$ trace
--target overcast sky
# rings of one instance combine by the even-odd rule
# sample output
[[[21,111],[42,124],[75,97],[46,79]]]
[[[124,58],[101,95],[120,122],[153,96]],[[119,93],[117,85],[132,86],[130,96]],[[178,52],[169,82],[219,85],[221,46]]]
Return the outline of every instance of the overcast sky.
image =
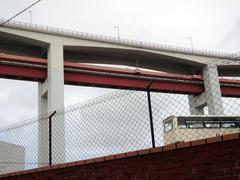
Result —
[[[185,37],[192,37],[194,48],[228,52],[240,52],[240,0],[186,0],[182,1],[176,0],[130,0],[70,0],[43,0],[31,9],[32,13],[32,23],[76,30],[80,31],[113,36],[117,36],[117,30],[113,28],[116,25],[120,27],[120,36],[123,38],[166,44],[189,47],[191,46],[190,41]],[[0,79],[0,108],[1,112],[0,121],[0,126],[2,126],[26,119],[37,115],[37,83]],[[65,86],[65,106],[77,103],[96,96],[114,91],[110,90],[95,88],[88,88],[69,86]],[[0,0],[0,18],[9,18],[35,1],[32,0]],[[28,10],[14,20],[20,21],[29,22],[30,18]]]

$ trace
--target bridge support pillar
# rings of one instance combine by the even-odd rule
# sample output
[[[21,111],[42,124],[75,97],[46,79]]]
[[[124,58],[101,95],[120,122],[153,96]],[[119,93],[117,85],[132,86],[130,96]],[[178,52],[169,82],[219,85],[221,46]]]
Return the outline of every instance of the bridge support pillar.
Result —
[[[46,163],[48,163],[48,150],[49,145],[48,143],[49,139],[48,134],[48,118],[47,111],[48,113],[47,102],[47,96],[46,81],[43,83],[39,82],[38,85],[38,114],[42,116],[38,122],[38,152],[39,150],[38,157],[38,166],[40,167],[46,165]],[[41,119],[42,118],[44,119]]]
[[[192,95],[190,95],[188,96],[190,111],[191,115],[204,115],[204,108],[206,105],[205,93],[203,93],[201,94],[196,96]]]
[[[224,114],[223,102],[222,99],[220,85],[219,81],[218,74],[217,66],[211,66],[209,65],[204,68],[202,72],[204,81],[205,92],[197,96],[188,95],[190,109],[190,113],[193,115],[203,115],[204,113],[204,107],[208,106],[208,113],[211,115],[220,115]]]
[[[217,66],[213,66],[209,65],[203,69],[203,77],[204,81],[205,93],[208,109],[209,114],[212,115],[223,115],[224,113],[223,103],[222,98],[221,92]]]
[[[50,113],[56,110],[64,108],[64,67],[63,46],[61,43],[55,42],[50,44],[48,51],[48,67],[47,74],[48,72],[47,80],[43,83],[39,83],[39,115]],[[52,163],[63,163],[65,160],[65,140],[64,133],[65,135],[64,115],[58,116],[60,115],[55,115],[52,119]],[[49,163],[49,145],[48,128],[49,124],[48,119],[40,122],[38,127],[39,151],[39,163]]]

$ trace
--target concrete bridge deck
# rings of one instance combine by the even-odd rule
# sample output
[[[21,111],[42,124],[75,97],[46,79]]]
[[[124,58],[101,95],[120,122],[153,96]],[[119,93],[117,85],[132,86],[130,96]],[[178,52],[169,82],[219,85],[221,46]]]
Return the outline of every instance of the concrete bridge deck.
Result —
[[[124,39],[113,37],[92,34],[37,25],[36,25],[13,21],[6,24],[2,27],[0,27],[0,41],[1,39],[0,51],[7,53],[47,58],[47,51],[50,44],[56,43],[62,46],[64,59],[70,59],[75,62],[86,63],[114,64],[119,65],[125,65],[162,71],[173,73],[196,74],[201,74],[201,70],[206,64],[213,63],[217,63],[219,66],[219,75],[236,75],[239,71],[238,55],[234,53],[224,53],[211,51],[201,50],[150,43]],[[4,22],[4,20],[0,20],[0,22]]]

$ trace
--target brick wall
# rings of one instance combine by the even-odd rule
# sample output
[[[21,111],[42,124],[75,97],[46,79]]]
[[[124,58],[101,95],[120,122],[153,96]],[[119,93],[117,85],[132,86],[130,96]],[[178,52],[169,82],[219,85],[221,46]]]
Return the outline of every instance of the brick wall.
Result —
[[[44,179],[49,180],[59,179],[78,180],[94,180],[98,179],[105,180],[134,180],[185,179],[233,179],[240,180],[240,134],[236,134],[228,135],[185,143],[175,144],[157,148],[125,153],[99,158],[63,164],[53,166],[14,173],[12,173],[0,176],[0,179],[19,180],[28,180],[33,179],[40,180]]]

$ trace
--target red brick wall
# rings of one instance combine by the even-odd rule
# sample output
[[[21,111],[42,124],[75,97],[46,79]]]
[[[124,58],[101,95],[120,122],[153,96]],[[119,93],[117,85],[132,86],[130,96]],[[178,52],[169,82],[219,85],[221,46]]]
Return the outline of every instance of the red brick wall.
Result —
[[[157,148],[125,153],[111,156],[76,162],[58,165],[37,169],[8,174],[0,176],[0,179],[19,180],[28,180],[33,179],[40,180],[44,179],[49,180],[59,179],[74,180],[94,180],[98,179],[105,180],[134,180],[185,179],[233,179],[240,180],[240,134],[233,134],[231,135],[223,136],[195,141],[188,143],[175,144]]]

